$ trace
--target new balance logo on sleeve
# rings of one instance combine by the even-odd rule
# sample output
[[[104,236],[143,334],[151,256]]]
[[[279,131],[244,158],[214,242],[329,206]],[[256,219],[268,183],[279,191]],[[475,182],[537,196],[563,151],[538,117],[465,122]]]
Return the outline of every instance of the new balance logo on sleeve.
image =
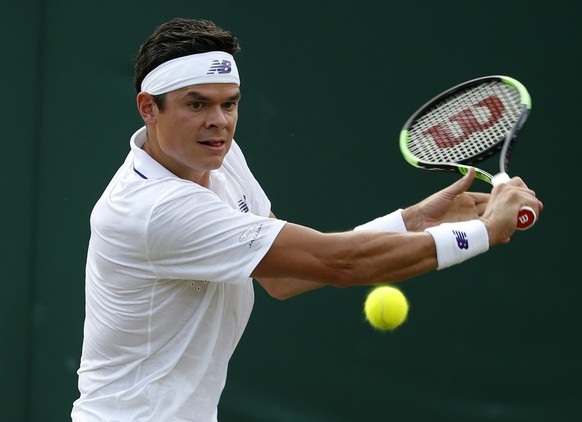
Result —
[[[454,235],[455,233],[457,245],[459,249],[468,249],[469,247],[468,238],[467,240],[467,235],[465,232],[453,230]]]
[[[230,73],[232,69],[232,65],[231,61],[225,60],[220,61],[218,60],[213,60],[212,64],[207,73],[208,74],[228,74]]]

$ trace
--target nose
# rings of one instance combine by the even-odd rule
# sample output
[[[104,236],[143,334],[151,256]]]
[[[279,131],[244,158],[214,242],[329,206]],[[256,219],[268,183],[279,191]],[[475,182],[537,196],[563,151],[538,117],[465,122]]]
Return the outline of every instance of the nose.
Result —
[[[209,111],[206,118],[206,127],[210,128],[213,127],[219,128],[221,129],[227,126],[229,121],[227,117],[226,113],[221,107],[217,106],[218,107],[212,107]]]

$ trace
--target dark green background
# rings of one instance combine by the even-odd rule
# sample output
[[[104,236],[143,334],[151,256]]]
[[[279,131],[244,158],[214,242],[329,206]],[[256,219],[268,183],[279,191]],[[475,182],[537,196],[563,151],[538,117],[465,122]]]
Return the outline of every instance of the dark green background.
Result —
[[[535,228],[465,264],[399,284],[412,304],[408,322],[393,334],[379,334],[366,325],[360,310],[368,288],[324,289],[284,302],[275,301],[257,288],[257,302],[249,327],[234,357],[220,409],[221,422],[337,421],[582,421],[582,340],[580,308],[580,191],[575,159],[581,155],[580,96],[581,7],[577,1],[351,1],[143,1],[33,0],[3,4],[1,17],[2,149],[2,286],[0,298],[0,420],[48,422],[68,420],[72,401],[77,398],[76,377],[82,339],[85,252],[89,234],[88,219],[92,206],[127,152],[129,136],[140,126],[132,84],[132,66],[139,44],[161,23],[176,16],[208,18],[235,32],[244,48],[237,60],[241,72],[243,96],[237,138],[279,217],[326,231],[342,230],[416,201],[455,180],[454,175],[416,171],[402,160],[397,147],[399,127],[418,106],[440,91],[471,78],[502,73],[524,82],[533,97],[533,110],[516,149],[510,172],[522,175],[544,201],[546,210]],[[487,190],[479,180],[473,188]]]

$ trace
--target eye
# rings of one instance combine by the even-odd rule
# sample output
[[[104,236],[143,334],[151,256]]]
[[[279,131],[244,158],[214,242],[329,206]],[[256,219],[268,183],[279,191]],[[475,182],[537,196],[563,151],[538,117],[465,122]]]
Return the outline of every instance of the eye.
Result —
[[[232,110],[237,108],[238,103],[234,101],[230,102],[228,102],[224,103],[223,107],[227,110]]]
[[[190,103],[189,106],[192,110],[200,110],[204,107],[204,103],[200,102],[192,102],[194,103]]]

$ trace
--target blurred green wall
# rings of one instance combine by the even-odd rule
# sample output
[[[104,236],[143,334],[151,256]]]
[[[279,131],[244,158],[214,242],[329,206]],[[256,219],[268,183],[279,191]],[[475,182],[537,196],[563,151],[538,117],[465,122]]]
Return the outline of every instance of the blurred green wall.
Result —
[[[68,421],[72,401],[77,398],[76,377],[82,339],[85,252],[89,234],[88,219],[92,206],[128,150],[128,138],[140,125],[132,85],[133,59],[141,42],[157,25],[173,17],[205,17],[235,32],[244,47],[237,60],[241,72],[243,98],[237,137],[254,172],[270,196],[277,216],[325,231],[342,230],[418,200],[453,181],[456,176],[423,172],[408,166],[398,154],[397,139],[400,126],[419,105],[449,86],[481,75],[507,74],[525,83],[533,98],[533,110],[515,152],[510,172],[522,175],[544,201],[546,209],[537,227],[463,265],[400,283],[412,304],[408,322],[393,334],[378,334],[365,324],[361,311],[367,288],[324,289],[284,302],[274,301],[258,288],[255,312],[232,363],[220,410],[221,422],[337,421],[581,421],[582,335],[579,303],[582,290],[578,268],[581,231],[576,217],[580,205],[578,175],[570,166],[581,153],[580,115],[581,9],[579,2],[383,0],[305,1],[143,1],[35,0],[3,4],[1,69],[2,85],[2,248],[3,286],[0,298],[0,421]],[[475,190],[488,189],[478,181]]]

